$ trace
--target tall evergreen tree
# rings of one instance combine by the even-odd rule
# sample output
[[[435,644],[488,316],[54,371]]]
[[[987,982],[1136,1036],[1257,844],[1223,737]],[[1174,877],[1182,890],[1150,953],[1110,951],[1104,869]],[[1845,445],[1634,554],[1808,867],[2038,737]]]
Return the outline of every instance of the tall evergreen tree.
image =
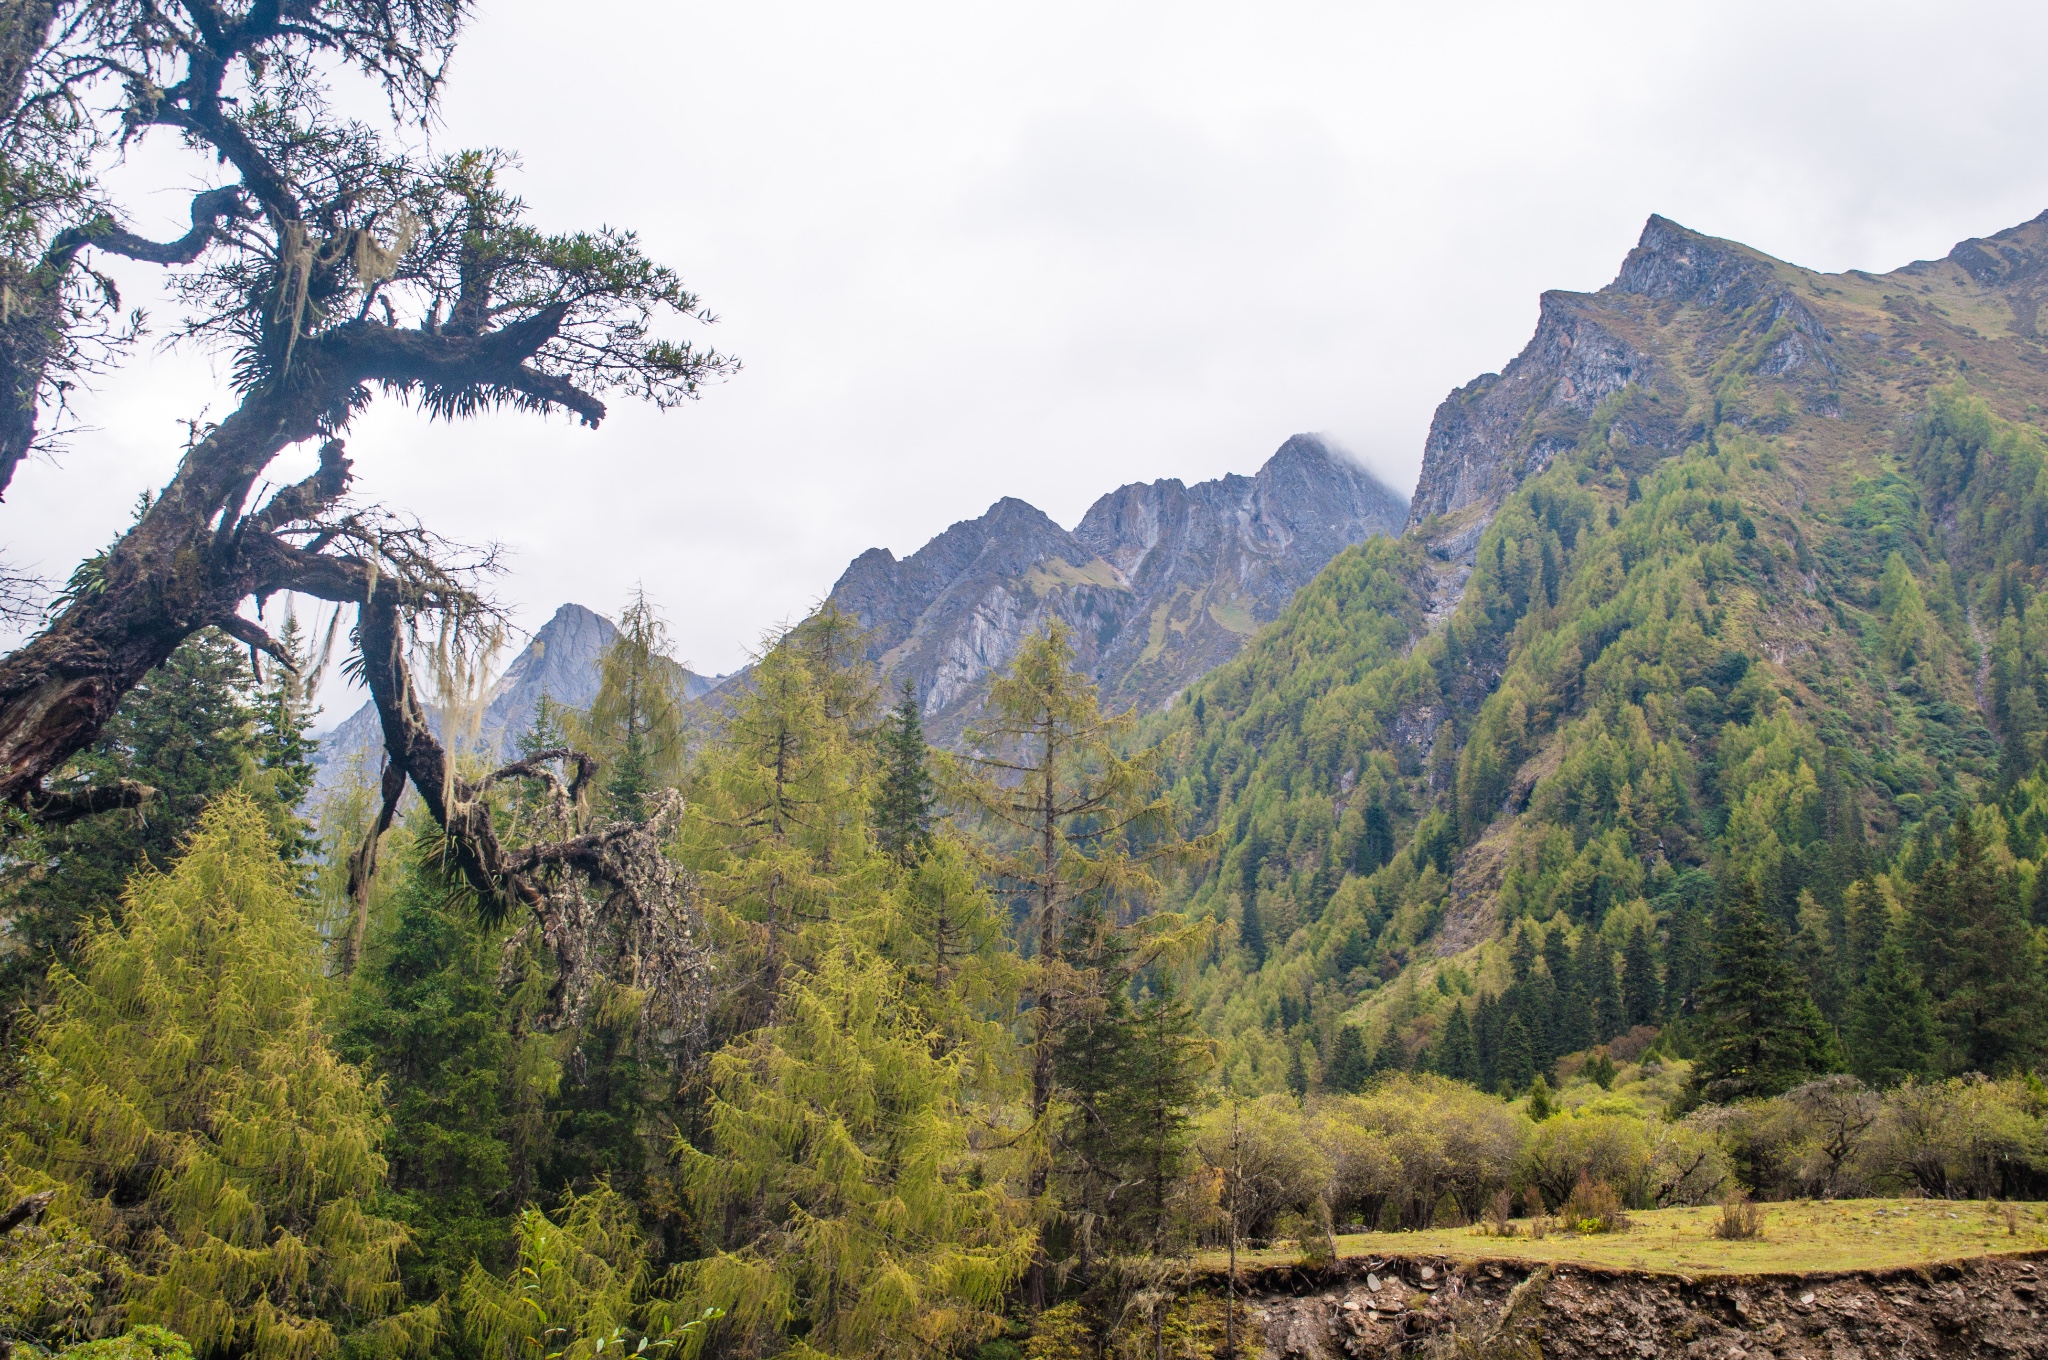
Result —
[[[560,1070],[550,1043],[515,1032],[514,1002],[500,986],[504,930],[486,927],[464,906],[435,850],[432,831],[415,821],[392,833],[401,838],[394,891],[380,906],[361,964],[351,978],[336,1046],[385,1082],[391,1120],[386,1149],[394,1210],[412,1236],[412,1248],[400,1260],[410,1298],[453,1297],[473,1260],[501,1268],[519,1206],[558,1189],[535,1181],[553,1117],[531,1118],[554,1093]]]
[[[1654,1024],[1662,1012],[1661,988],[1647,930],[1639,925],[1631,929],[1624,949],[1621,988],[1624,1021],[1631,1027]]]
[[[1503,1092],[1519,1094],[1537,1074],[1539,1061],[1536,1041],[1523,1017],[1514,1013],[1507,1020],[1503,1031],[1497,1063],[1497,1088]]]
[[[880,726],[878,741],[882,770],[873,810],[879,848],[902,863],[909,863],[930,843],[935,787],[928,766],[928,750],[922,730],[920,708],[913,682],[906,678],[902,685],[899,700]]]
[[[1833,1070],[1839,1062],[1831,1032],[1786,956],[1784,930],[1765,912],[1755,885],[1746,884],[1723,899],[1716,942],[1714,972],[1701,991],[1699,1006],[1702,1029],[1694,1086],[1706,1099],[1721,1103],[1781,1093],[1809,1077]]]
[[[1345,1093],[1355,1093],[1363,1089],[1372,1076],[1372,1061],[1363,1032],[1356,1025],[1341,1023],[1337,1026],[1329,1060],[1324,1069],[1325,1084],[1328,1089]]]
[[[2032,1064],[2042,1052],[2048,1010],[2038,953],[2011,879],[1985,855],[1970,816],[1956,818],[1950,855],[1932,861],[1914,892],[1911,918],[1914,948],[1922,960],[1925,986],[1932,997],[1942,1065],[1949,1071],[2003,1075]]]
[[[1267,957],[1269,948],[1257,896],[1255,892],[1243,898],[1238,933],[1238,943],[1250,961],[1251,968],[1255,971],[1263,967]]]
[[[1471,1024],[1463,1005],[1453,1001],[1451,1012],[1436,1046],[1436,1070],[1442,1075],[1476,1085],[1482,1080]]]
[[[1158,868],[1192,858],[1197,849],[1178,838],[1171,803],[1160,793],[1156,750],[1129,757],[1120,749],[1134,722],[1129,715],[1104,714],[1096,688],[1077,668],[1072,636],[1057,618],[1022,644],[1010,668],[991,683],[983,721],[967,731],[969,754],[959,767],[959,796],[983,814],[986,851],[1000,878],[1015,886],[1030,911],[1027,926],[1033,950],[1028,1011],[1031,1068],[1030,1119],[1039,1141],[1026,1176],[1026,1197],[1041,1201],[1051,1176],[1050,1124],[1057,1088],[1056,1057],[1065,1029],[1086,1016],[1121,979],[1066,950],[1070,924],[1079,910],[1114,902],[1139,923],[1119,930],[1156,936],[1176,928],[1178,918],[1141,909],[1162,894]],[[1049,1263],[1041,1256],[1033,1261],[1025,1292],[1032,1308],[1045,1306]],[[1118,958],[1148,965],[1143,949],[1116,950]]]
[[[646,820],[651,793],[681,784],[687,745],[687,727],[683,714],[683,670],[673,656],[666,623],[643,590],[636,590],[620,616],[617,634],[599,659],[599,688],[587,712],[571,715],[568,724],[571,739],[601,761],[602,792],[612,816],[637,821]]]
[[[1890,1087],[1932,1072],[1934,1039],[1930,1000],[1907,956],[1901,932],[1895,928],[1886,932],[1861,986],[1852,998],[1846,1039],[1851,1069],[1873,1087]]]

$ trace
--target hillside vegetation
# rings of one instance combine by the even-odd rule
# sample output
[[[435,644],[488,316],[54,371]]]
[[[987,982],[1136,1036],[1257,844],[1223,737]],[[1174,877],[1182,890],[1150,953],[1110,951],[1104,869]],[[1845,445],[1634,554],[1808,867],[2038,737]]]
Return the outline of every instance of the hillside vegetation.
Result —
[[[2048,221],[1886,277],[1813,275],[1655,219],[1610,290],[1548,297],[1530,349],[1439,411],[1408,531],[1345,549],[1230,661],[1143,722],[1088,681],[1086,640],[1055,620],[1021,637],[951,751],[928,747],[918,692],[886,686],[858,620],[829,604],[771,638],[702,733],[655,601],[628,601],[580,708],[538,696],[503,768],[441,756],[442,804],[394,809],[351,760],[309,823],[299,804],[313,777],[305,686],[202,631],[61,774],[159,789],[154,811],[6,824],[0,890],[13,929],[0,1121],[0,1341],[44,1353],[174,1359],[718,1360],[1075,1359],[1244,1353],[1246,1326],[1506,1345],[1531,1297],[1605,1336],[1586,1273],[1465,1268],[1453,1289],[1421,1257],[1624,1264],[1645,1336],[1696,1273],[1890,1265],[2038,1246],[2047,1181],[2048,922],[2048,449],[2027,394],[2048,390],[2025,291]],[[1215,1263],[1331,1271],[1352,1295],[1247,1307]],[[1335,1256],[1402,1256],[1413,1298],[1394,1309]],[[479,691],[459,656],[439,655],[445,720]],[[2031,1289],[2031,1265],[1990,1261],[1981,1290]],[[483,829],[521,893],[478,882]],[[309,641],[285,627],[278,648],[313,668]],[[1867,1279],[1825,1307],[1862,1310]]]

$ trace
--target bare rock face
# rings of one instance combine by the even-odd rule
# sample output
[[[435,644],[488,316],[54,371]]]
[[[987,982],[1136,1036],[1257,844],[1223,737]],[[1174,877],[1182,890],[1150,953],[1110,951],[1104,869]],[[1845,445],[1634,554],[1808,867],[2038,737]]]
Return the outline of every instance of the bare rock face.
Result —
[[[1775,376],[1798,374],[1810,411],[1827,414],[1839,370],[1828,331],[1793,289],[1797,271],[1745,246],[1696,233],[1653,215],[1613,283],[1593,295],[1556,291],[1543,294],[1537,330],[1525,349],[1498,374],[1485,374],[1453,392],[1438,408],[1425,444],[1423,466],[1407,521],[1409,530],[1429,525],[1433,552],[1446,561],[1470,560],[1481,532],[1504,497],[1563,452],[1592,437],[1638,451],[1645,466],[1703,436],[1716,414],[1696,406],[1669,366],[1673,338],[1665,328],[1682,305],[1689,304],[1687,343],[1715,353],[1748,335],[1759,348],[1754,371]]]
[[[914,683],[934,740],[952,741],[977,710],[989,678],[1008,664],[1022,640],[1054,616],[1072,627],[1082,662],[1113,707],[1158,708],[1191,681],[1231,656],[1339,551],[1374,534],[1398,532],[1404,503],[1372,475],[1312,435],[1296,435],[1252,477],[1233,475],[1189,487],[1177,479],[1124,486],[1098,500],[1071,533],[1023,501],[1005,498],[979,518],[955,524],[905,560],[875,548],[853,561],[829,597],[873,632],[873,655],[892,682]]]
[[[1459,1262],[1437,1259],[1351,1260],[1321,1271],[1268,1271],[1249,1280],[1248,1304],[1270,1360],[1349,1360],[1410,1355],[1544,1357],[1553,1360],[1762,1357],[1812,1357],[1817,1360],[1889,1360],[1893,1357],[2048,1356],[2048,1311],[2038,1294],[2047,1275],[2031,1258],[1995,1257],[1890,1271],[1698,1277],[1565,1266],[1535,1268],[1523,1261]]]

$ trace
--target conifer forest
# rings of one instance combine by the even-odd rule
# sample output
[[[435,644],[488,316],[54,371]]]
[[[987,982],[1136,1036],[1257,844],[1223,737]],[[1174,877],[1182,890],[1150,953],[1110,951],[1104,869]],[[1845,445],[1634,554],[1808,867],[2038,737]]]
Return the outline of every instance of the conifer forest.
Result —
[[[233,402],[194,422],[118,533],[57,585],[0,562],[0,602],[20,639],[0,666],[0,1353],[110,1360],[772,1360],[1275,1360],[1244,1297],[1243,1268],[1336,1269],[1348,1239],[1595,1237],[1668,1209],[1714,1208],[1729,1239],[1803,1201],[1978,1201],[2013,1225],[2048,1197],[2048,363],[2035,325],[2048,215],[1889,274],[1821,274],[1653,217],[1609,287],[1546,295],[1529,349],[1439,407],[1405,523],[1359,530],[1273,603],[1176,585],[1133,605],[1147,568],[1086,538],[1002,573],[1023,622],[943,696],[915,632],[848,587],[764,636],[742,672],[710,688],[684,669],[670,628],[688,599],[648,587],[617,601],[585,692],[542,694],[513,730],[484,729],[510,635],[494,551],[453,541],[359,486],[347,441],[373,407],[444,421],[569,417],[590,442],[618,402],[682,409],[744,378],[685,279],[625,228],[544,226],[510,150],[419,150],[470,6],[457,0],[14,0],[0,15],[0,489],[66,425],[80,383],[119,389],[140,339],[105,262],[163,273],[179,337],[224,361]],[[204,154],[184,236],[157,241],[124,221],[112,177],[152,139]],[[355,750],[319,714],[327,674],[368,697]],[[1524,1356],[1504,1320],[1488,1340],[1444,1330],[1430,1355]]]

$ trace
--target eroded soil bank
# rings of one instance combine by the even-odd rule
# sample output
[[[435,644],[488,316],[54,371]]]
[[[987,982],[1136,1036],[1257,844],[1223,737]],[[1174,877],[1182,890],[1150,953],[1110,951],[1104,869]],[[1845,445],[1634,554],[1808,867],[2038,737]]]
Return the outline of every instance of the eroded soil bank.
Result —
[[[1690,1360],[1780,1357],[1824,1360],[1904,1360],[1908,1357],[1993,1356],[2048,1357],[2048,1311],[2039,1293],[2048,1282],[2048,1269],[2038,1255],[1991,1257],[1882,1271],[1694,1277],[1506,1260],[1457,1260],[1438,1257],[1350,1258],[1326,1268],[1275,1267],[1241,1275],[1239,1287],[1269,1360],[1425,1355],[1491,1360],[1512,1357],[1685,1357]]]

